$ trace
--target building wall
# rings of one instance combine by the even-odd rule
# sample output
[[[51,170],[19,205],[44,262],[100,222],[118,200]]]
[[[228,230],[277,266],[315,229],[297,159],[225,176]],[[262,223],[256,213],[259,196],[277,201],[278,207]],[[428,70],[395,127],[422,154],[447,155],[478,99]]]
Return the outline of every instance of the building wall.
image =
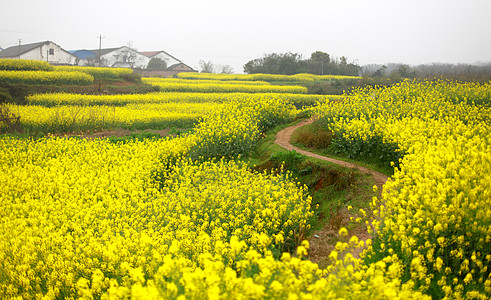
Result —
[[[23,59],[37,60],[46,61],[52,64],[56,64],[71,65],[75,64],[76,57],[68,52],[64,51],[60,46],[54,43],[50,42],[39,47],[25,53],[21,54],[20,58]]]
[[[182,63],[180,63],[172,67],[172,70],[177,71],[189,71],[194,72],[196,71],[192,69],[186,65]]]
[[[133,68],[146,68],[149,62],[149,58],[142,54],[127,47],[123,47],[101,56],[102,63],[107,67],[111,67],[116,64],[118,66],[127,66]]]
[[[161,59],[166,62],[166,63],[168,67],[178,63],[180,63],[180,61],[168,55],[163,52],[160,52],[152,57],[152,58],[155,57]]]

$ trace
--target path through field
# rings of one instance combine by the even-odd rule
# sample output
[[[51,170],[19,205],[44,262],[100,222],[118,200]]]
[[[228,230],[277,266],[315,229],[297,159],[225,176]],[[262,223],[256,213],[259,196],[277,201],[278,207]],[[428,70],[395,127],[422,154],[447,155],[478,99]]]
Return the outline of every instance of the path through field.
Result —
[[[314,121],[311,119],[307,119],[301,122],[300,122],[295,125],[286,128],[277,133],[275,143],[284,148],[288,150],[294,150],[299,153],[307,156],[326,161],[350,168],[355,168],[365,173],[373,174],[372,175],[376,184],[381,192],[383,186],[389,177],[377,171],[374,171],[359,165],[328,157],[313,153],[299,148],[289,143],[292,135],[295,130],[301,127],[312,123]]]
[[[299,153],[304,155],[326,161],[346,167],[353,168],[372,175],[377,186],[380,192],[388,177],[388,176],[376,171],[351,163],[316,154],[299,148],[290,143],[291,137],[295,130],[301,127],[312,123],[313,119],[307,119],[292,126],[284,129],[277,133],[275,143],[288,150],[294,150]],[[312,262],[322,264],[326,261],[328,256],[334,248],[335,244],[338,240],[338,227],[331,224],[326,224],[323,228],[312,233],[309,239],[310,246],[309,253],[309,258]],[[365,241],[370,238],[374,238],[368,232],[365,224],[359,224],[350,230],[350,235],[355,235],[361,240]],[[341,209],[337,214],[346,219],[344,223],[350,218],[347,209]],[[354,257],[358,257],[362,250],[359,248],[351,250]]]

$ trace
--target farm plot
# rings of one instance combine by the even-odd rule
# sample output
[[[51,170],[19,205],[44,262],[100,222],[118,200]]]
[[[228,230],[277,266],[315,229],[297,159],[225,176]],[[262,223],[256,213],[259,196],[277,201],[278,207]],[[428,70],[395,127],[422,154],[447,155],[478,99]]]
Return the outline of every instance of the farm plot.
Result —
[[[227,81],[216,81],[212,83],[203,82],[199,80],[180,80],[161,78],[142,78],[143,82],[160,87],[160,91],[169,92],[190,92],[213,93],[227,93],[234,92],[257,93],[282,93],[307,94],[307,88],[302,86],[283,86],[266,84],[264,85],[260,85],[231,83],[227,83]]]
[[[238,96],[226,100],[185,102],[158,100],[146,104],[133,100],[89,98],[92,105],[74,100],[63,100],[50,107],[39,105],[26,106],[25,118],[32,111],[73,109],[72,116],[94,108],[94,120],[105,108],[108,113],[133,109],[129,115],[136,116],[139,108],[148,107],[142,118],[164,106],[166,111],[190,110],[204,111],[199,104],[209,107],[191,133],[171,139],[150,139],[125,143],[112,143],[103,139],[93,140],[49,137],[38,139],[0,136],[0,258],[0,297],[5,298],[183,298],[200,299],[215,298],[280,299],[303,298],[324,299],[347,298],[413,299],[448,298],[489,298],[491,291],[489,242],[491,235],[491,142],[489,101],[490,85],[446,82],[405,82],[393,87],[361,90],[332,104],[321,103],[316,110],[320,125],[333,132],[333,149],[354,156],[372,154],[382,164],[393,164],[397,169],[383,190],[381,199],[372,199],[374,219],[367,223],[374,238],[361,242],[355,235],[349,241],[342,238],[348,233],[344,227],[339,230],[339,242],[329,257],[332,265],[322,268],[308,260],[308,237],[313,210],[305,187],[299,186],[289,173],[270,174],[253,172],[238,158],[247,156],[268,129],[290,122],[298,112],[292,102],[280,95]],[[365,249],[360,258],[355,258],[350,249]],[[110,106],[103,101],[120,103]],[[22,116],[21,108],[12,106]],[[164,109],[158,115],[165,116]]]

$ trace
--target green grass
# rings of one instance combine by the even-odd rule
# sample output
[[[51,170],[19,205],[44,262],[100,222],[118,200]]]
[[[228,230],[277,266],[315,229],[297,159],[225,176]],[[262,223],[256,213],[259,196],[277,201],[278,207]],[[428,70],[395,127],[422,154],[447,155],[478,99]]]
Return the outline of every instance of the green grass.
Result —
[[[258,171],[277,172],[281,168],[288,173],[302,186],[307,186],[309,194],[312,198],[312,206],[315,212],[315,218],[311,221],[312,231],[320,230],[327,224],[338,228],[342,225],[356,226],[346,221],[351,217],[357,218],[359,209],[368,210],[370,201],[376,194],[372,188],[374,184],[373,178],[369,175],[364,174],[357,170],[343,167],[332,163],[302,155],[293,151],[288,151],[274,143],[276,134],[283,129],[295,124],[301,120],[291,124],[279,126],[269,131],[259,144],[255,151],[248,159],[248,163],[251,169]],[[353,207],[353,214],[344,214],[348,206]]]
[[[293,179],[301,186],[307,186],[307,192],[312,198],[312,207],[314,215],[309,222],[311,227],[307,237],[310,242],[309,259],[322,267],[326,267],[332,263],[328,257],[338,241],[347,242],[354,234],[361,238],[367,237],[365,221],[368,221],[371,216],[370,204],[373,197],[380,195],[373,190],[374,182],[372,175],[362,173],[357,170],[344,167],[325,161],[302,155],[294,151],[288,151],[274,143],[276,134],[284,128],[295,125],[298,121],[291,124],[279,126],[267,132],[266,137],[261,140],[255,151],[247,160],[251,169],[260,172],[270,172],[281,173],[278,169],[289,174],[289,180]],[[338,234],[340,227],[348,228],[348,235],[344,237]]]
[[[371,170],[377,171],[386,175],[389,176],[393,175],[394,169],[389,165],[383,166],[367,159],[363,160],[358,160],[345,156],[337,155],[331,147],[329,146],[332,138],[332,135],[318,128],[317,129],[313,123],[298,129],[292,134],[292,144],[302,149],[321,155],[348,162],[357,164]]]

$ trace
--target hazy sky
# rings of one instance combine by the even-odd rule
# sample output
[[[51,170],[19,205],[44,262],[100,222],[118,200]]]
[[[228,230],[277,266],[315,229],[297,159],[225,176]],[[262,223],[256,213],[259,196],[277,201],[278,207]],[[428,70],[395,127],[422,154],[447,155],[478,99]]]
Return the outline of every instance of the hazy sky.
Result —
[[[98,0],[73,1],[67,0],[0,0],[0,47],[4,48],[17,45],[20,38],[23,44],[51,40],[67,50],[88,49],[97,49],[99,45],[99,34],[103,35],[102,48],[108,48],[124,46],[130,43],[139,51],[163,50],[198,70],[200,60],[232,66],[236,73],[242,73],[244,64],[250,60],[271,53],[294,52],[308,58],[312,52],[319,50],[337,57],[346,56],[349,60],[360,64],[383,63],[398,63],[417,64],[437,62],[448,63],[466,63],[491,62],[491,0],[391,0],[315,0],[249,1],[163,0],[114,1]]]

